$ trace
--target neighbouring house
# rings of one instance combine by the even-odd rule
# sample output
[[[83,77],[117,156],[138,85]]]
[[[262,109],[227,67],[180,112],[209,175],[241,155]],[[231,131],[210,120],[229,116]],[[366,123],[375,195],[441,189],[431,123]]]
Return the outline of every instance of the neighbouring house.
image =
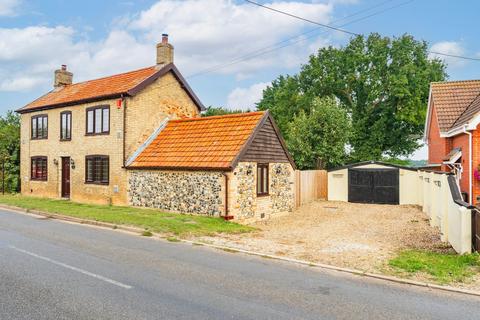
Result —
[[[425,134],[424,139],[428,146],[428,166],[437,170],[453,172],[455,176],[466,201],[472,204],[480,203],[480,176],[478,175],[480,162],[480,133],[477,129],[480,122],[480,80],[440,82],[431,84],[425,128]]]
[[[21,115],[21,194],[44,197],[70,199],[81,202],[154,207],[169,211],[239,218],[245,220],[267,217],[272,214],[291,211],[293,204],[293,163],[269,113],[251,113],[208,118],[200,118],[203,105],[173,63],[173,47],[168,41],[168,35],[163,35],[162,42],[157,45],[157,64],[151,67],[98,79],[73,84],[73,76],[65,66],[55,71],[53,90],[16,111]]]
[[[168,211],[205,214],[246,221],[251,221],[268,218],[272,215],[278,215],[292,211],[294,207],[294,172],[295,166],[287,150],[284,142],[269,112],[251,112],[249,113],[166,121],[158,129],[127,163],[129,171],[128,188],[128,197],[131,205],[158,208]]]

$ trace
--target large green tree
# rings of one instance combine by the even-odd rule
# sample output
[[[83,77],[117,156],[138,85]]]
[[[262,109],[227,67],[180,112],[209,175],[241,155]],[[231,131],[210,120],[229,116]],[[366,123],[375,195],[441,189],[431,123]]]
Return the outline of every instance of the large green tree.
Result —
[[[20,119],[18,115],[10,111],[3,117],[0,116],[0,178],[2,178],[1,173],[1,166],[3,161],[5,161],[5,190],[9,192],[14,192],[19,190],[20,182],[20,172],[19,168],[20,164]],[[2,188],[0,180],[0,190]]]
[[[308,113],[314,99],[318,97],[334,96],[349,115],[352,125],[352,133],[349,140],[352,160],[379,160],[386,156],[395,157],[409,155],[419,147],[418,141],[423,129],[429,90],[429,84],[433,81],[443,81],[446,77],[445,66],[440,60],[428,58],[427,42],[415,40],[412,36],[406,35],[396,38],[383,37],[373,32],[367,37],[361,36],[353,37],[346,46],[341,48],[329,47],[320,49],[317,54],[311,56],[308,63],[304,65],[298,75],[277,78],[264,92],[263,100],[257,105],[260,110],[270,109],[281,129],[288,138],[287,126],[293,117],[303,111]]]
[[[296,164],[299,169],[325,169],[340,165],[346,160],[346,146],[350,132],[350,123],[346,113],[333,98],[322,98],[314,101],[309,114],[302,110],[288,125],[287,131],[288,135],[286,142],[289,150],[295,160]]]

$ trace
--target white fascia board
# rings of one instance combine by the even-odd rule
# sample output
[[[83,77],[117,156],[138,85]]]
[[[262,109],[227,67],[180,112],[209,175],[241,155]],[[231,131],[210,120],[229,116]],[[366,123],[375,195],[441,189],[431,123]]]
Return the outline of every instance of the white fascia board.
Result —
[[[425,122],[424,136],[423,139],[425,143],[428,141],[429,126],[430,122],[431,100],[432,93],[431,84],[430,85],[428,100],[427,107],[427,112]]]
[[[467,128],[467,130],[475,130],[480,123],[480,113],[477,113],[469,122]]]
[[[452,137],[462,133],[464,133],[464,126],[462,126],[450,130],[446,132],[442,132],[440,133],[440,137],[443,138]]]

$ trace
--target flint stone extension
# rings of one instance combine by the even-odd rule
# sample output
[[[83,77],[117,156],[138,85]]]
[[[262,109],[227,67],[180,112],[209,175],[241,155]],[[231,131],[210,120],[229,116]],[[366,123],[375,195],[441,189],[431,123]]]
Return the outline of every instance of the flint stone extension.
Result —
[[[128,197],[130,205],[158,208],[168,211],[192,213],[223,217],[248,222],[286,213],[292,212],[294,204],[294,165],[272,118],[268,112],[254,112],[250,113],[191,119],[171,120],[158,135],[132,162],[128,167]],[[262,183],[261,178],[268,193],[259,195],[258,186]],[[261,168],[269,168],[262,172]]]

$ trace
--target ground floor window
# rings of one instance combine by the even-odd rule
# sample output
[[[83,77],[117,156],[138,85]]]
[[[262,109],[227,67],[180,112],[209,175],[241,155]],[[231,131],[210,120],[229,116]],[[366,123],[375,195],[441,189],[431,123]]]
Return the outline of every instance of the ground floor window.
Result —
[[[260,196],[264,196],[269,194],[269,165],[267,164],[257,164],[257,195]]]
[[[91,156],[87,156],[86,159],[85,174],[86,178],[85,179],[86,183],[103,184],[109,184],[109,157],[102,155],[93,155]]]
[[[47,181],[48,174],[47,161],[47,157],[43,156],[37,156],[31,158],[31,180]]]

